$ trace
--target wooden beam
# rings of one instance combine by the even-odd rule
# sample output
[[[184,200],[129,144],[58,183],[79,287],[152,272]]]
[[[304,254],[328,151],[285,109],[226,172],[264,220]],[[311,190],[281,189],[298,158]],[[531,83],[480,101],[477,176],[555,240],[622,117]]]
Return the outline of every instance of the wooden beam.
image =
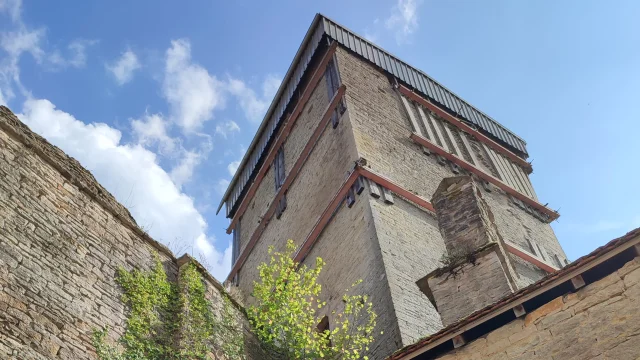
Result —
[[[263,215],[262,220],[252,235],[249,242],[242,252],[233,266],[229,275],[228,280],[232,278],[242,266],[244,262],[256,244],[266,226],[271,219],[279,202],[296,178],[299,172],[317,143],[318,140],[326,128],[331,118],[333,111],[346,91],[346,88],[343,84],[338,90],[320,122],[314,131],[288,175],[280,189],[271,203],[266,213]],[[240,219],[237,215],[233,219]]]
[[[496,151],[503,154],[522,167],[529,173],[533,172],[531,164],[514,153],[500,145],[485,135],[472,128],[472,127],[463,122],[429,101],[418,95],[403,85],[399,85],[399,91],[410,99],[429,109],[458,128],[474,136],[477,140],[486,144]]]
[[[519,305],[517,305],[513,308],[514,314],[518,318],[523,316],[526,315],[526,310],[525,310],[523,305],[521,304]]]
[[[485,315],[476,318],[458,329],[439,338],[434,341],[401,354],[388,357],[387,360],[407,360],[412,359],[459,335],[480,325],[512,309],[517,306],[522,304],[567,281],[574,277],[583,273],[603,263],[631,247],[640,245],[640,236],[639,236],[585,263],[578,266],[570,271],[565,271],[559,276],[529,293],[512,301],[506,302]]]
[[[364,177],[401,196],[425,209],[435,213],[435,211],[431,203],[427,200],[407,190],[385,177],[376,173],[370,169],[359,166],[358,169],[359,173]]]
[[[455,349],[463,346],[466,344],[466,340],[464,338],[462,334],[461,334],[456,336],[452,338],[454,350]]]
[[[227,234],[230,234],[238,220],[246,210],[251,200],[255,194],[262,180],[266,174],[279,148],[286,139],[294,126],[296,121],[304,108],[317,84],[323,76],[327,65],[333,57],[337,47],[337,42],[334,41],[329,47],[314,72],[302,95],[291,114],[281,127],[280,133],[274,143],[271,147],[254,180],[239,206],[227,230]],[[342,98],[336,93],[333,99]],[[331,107],[333,101],[327,107],[334,110],[335,106]]]
[[[341,186],[329,204],[325,209],[308,235],[303,243],[294,256],[294,260],[299,263],[302,263],[308,254],[322,232],[331,219],[334,213],[340,205],[350,189],[360,175],[356,167],[354,167],[350,174]]]
[[[585,286],[585,282],[582,276],[583,275],[578,275],[572,278],[571,279],[571,283],[574,290],[577,290]]]
[[[559,270],[552,266],[532,255],[528,253],[509,243],[505,242],[506,250],[510,253],[521,258],[522,259],[532,264],[549,273]]]
[[[559,217],[559,214],[555,211],[550,209],[531,198],[523,194],[489,174],[460,158],[446,151],[441,147],[418,135],[413,132],[410,136],[412,140],[419,144],[428,148],[432,151],[442,156],[448,160],[455,163],[462,168],[474,174],[500,188],[504,191],[529,205],[535,209],[549,216],[549,221],[553,221]]]

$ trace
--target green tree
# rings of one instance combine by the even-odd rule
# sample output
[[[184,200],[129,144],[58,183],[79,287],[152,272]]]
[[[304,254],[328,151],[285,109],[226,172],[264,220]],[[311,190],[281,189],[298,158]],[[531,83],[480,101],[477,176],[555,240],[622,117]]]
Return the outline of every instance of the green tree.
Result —
[[[316,280],[324,265],[324,261],[317,257],[314,269],[297,263],[292,258],[296,247],[292,240],[288,240],[285,252],[274,252],[273,246],[269,248],[270,262],[259,265],[260,282],[254,282],[254,289],[252,295],[256,300],[256,304],[248,309],[248,316],[256,334],[266,348],[284,359],[368,359],[363,354],[374,340],[373,333],[376,323],[376,316],[367,295],[351,295],[348,288],[343,298],[343,311],[338,313],[331,312],[332,329],[318,330],[318,326],[322,319],[323,310],[327,304],[319,299],[322,287]],[[361,280],[351,286],[356,287]]]

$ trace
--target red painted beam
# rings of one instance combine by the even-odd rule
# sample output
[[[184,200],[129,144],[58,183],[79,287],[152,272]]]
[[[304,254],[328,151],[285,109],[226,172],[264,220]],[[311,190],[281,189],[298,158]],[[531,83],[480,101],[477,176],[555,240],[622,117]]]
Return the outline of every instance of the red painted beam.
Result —
[[[284,195],[298,175],[302,167],[307,160],[310,154],[315,147],[319,138],[327,127],[333,113],[346,91],[346,86],[342,84],[327,107],[321,120],[309,139],[289,173],[282,186],[271,203],[266,213],[263,215],[262,220],[250,238],[249,242],[240,255],[232,268],[227,280],[232,279],[235,274],[243,265],[249,255],[257,243],[264,230],[276,211],[277,206],[280,200]],[[235,219],[239,218],[237,213]]]
[[[522,259],[531,263],[543,270],[549,273],[555,272],[555,271],[559,270],[541,261],[535,257],[505,242],[506,249],[510,253],[521,258]]]
[[[537,210],[549,216],[550,222],[556,219],[560,216],[555,210],[550,209],[516,190],[489,174],[460,158],[448,152],[439,146],[431,142],[425,138],[413,132],[410,137],[413,141],[444,157],[448,160],[456,164],[462,168],[476,175],[500,188],[509,194],[531,206]]]
[[[294,260],[300,264],[306,257],[324,229],[331,219],[334,213],[346,196],[349,190],[356,180],[360,175],[357,167],[354,167],[349,176],[341,186],[329,204],[325,209],[319,218],[309,234],[299,249],[294,256]]]
[[[533,171],[530,163],[515,154],[497,143],[488,137],[474,129],[462,121],[458,119],[431,102],[418,95],[403,85],[399,85],[399,91],[407,97],[432,111],[442,118],[463,131],[472,135],[477,139],[490,147],[506,156],[514,162],[524,168],[527,173],[531,173]]]
[[[271,146],[270,150],[253,182],[249,188],[233,218],[226,232],[230,234],[241,216],[246,210],[251,200],[255,194],[261,182],[271,165],[280,147],[286,140],[299,116],[304,108],[317,84],[324,74],[327,65],[332,58],[337,48],[337,42],[333,41],[317,66],[312,76],[295,108],[281,128],[280,133],[273,146]]]
[[[378,174],[367,168],[359,167],[358,170],[362,176],[367,178],[397,194],[415,203],[425,209],[435,213],[435,211],[431,203],[427,200],[405,189],[383,176]]]

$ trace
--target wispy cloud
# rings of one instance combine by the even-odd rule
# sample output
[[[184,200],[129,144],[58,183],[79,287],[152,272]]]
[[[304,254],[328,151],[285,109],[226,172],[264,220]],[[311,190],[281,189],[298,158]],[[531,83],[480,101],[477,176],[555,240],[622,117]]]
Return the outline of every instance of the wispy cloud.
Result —
[[[396,40],[398,44],[402,44],[408,42],[411,34],[412,34],[418,29],[418,8],[421,4],[422,0],[397,0],[396,5],[392,8],[391,15],[386,19],[385,24],[386,28],[395,32]]]
[[[227,120],[216,125],[215,132],[215,133],[220,135],[225,138],[229,135],[233,134],[235,132],[240,132],[240,128],[238,124],[235,122],[231,120]]]
[[[281,82],[281,78],[272,74],[267,75],[262,85],[262,95],[257,95],[255,91],[248,86],[241,80],[233,78],[230,75],[227,80],[227,85],[228,91],[238,99],[239,104],[245,115],[250,121],[257,122],[261,121],[277,90]]]
[[[13,22],[21,22],[21,12],[22,0],[0,0],[0,13],[4,12],[8,13]]]
[[[162,114],[151,114],[145,113],[140,119],[130,119],[133,132],[137,139],[139,144],[146,146],[157,144],[161,153],[167,153],[173,151],[176,146],[176,139],[175,139],[168,135],[168,122],[163,118]]]
[[[187,38],[171,41],[171,46],[166,53],[165,79],[163,85],[163,94],[169,103],[173,120],[187,133],[196,131],[201,128],[203,123],[213,118],[214,109],[224,106],[224,100],[222,84],[215,76],[210,75],[205,68],[191,61],[191,46]]]
[[[107,70],[113,75],[117,83],[121,86],[131,81],[133,77],[135,71],[141,68],[141,65],[136,54],[130,49],[129,49],[122,53],[122,54],[114,63],[106,65]]]
[[[219,179],[217,183],[215,184],[215,188],[216,192],[220,195],[223,195],[227,189],[230,183],[230,181],[226,179]]]

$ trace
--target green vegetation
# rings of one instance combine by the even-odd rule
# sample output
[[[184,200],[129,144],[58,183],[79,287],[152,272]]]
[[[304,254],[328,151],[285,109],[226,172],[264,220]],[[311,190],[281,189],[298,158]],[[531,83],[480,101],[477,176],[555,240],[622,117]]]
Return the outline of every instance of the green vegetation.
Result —
[[[122,288],[124,292],[121,300],[130,307],[124,335],[113,345],[107,343],[108,328],[94,331],[93,342],[100,360],[187,360],[224,358],[231,359],[245,359],[243,332],[238,317],[238,313],[225,294],[222,306],[215,314],[211,304],[206,298],[206,289],[200,273],[194,263],[187,264],[181,269],[178,284],[169,281],[157,254],[154,269],[148,272],[134,270],[130,272],[122,268],[118,270],[117,282]]]
[[[349,295],[349,288],[342,299],[344,307],[340,313],[331,312],[330,318],[333,323],[332,329],[317,329],[323,318],[318,314],[326,314],[326,302],[319,300],[321,285],[317,283],[317,279],[324,265],[322,258],[317,258],[315,268],[309,268],[294,261],[292,256],[296,248],[292,240],[288,240],[286,252],[278,253],[271,247],[268,252],[271,256],[269,264],[263,263],[258,268],[261,281],[254,284],[253,296],[258,303],[248,309],[248,316],[256,334],[266,348],[282,359],[368,359],[363,354],[373,341],[373,333],[376,323],[376,316],[367,295]],[[360,281],[352,286],[358,285]]]

